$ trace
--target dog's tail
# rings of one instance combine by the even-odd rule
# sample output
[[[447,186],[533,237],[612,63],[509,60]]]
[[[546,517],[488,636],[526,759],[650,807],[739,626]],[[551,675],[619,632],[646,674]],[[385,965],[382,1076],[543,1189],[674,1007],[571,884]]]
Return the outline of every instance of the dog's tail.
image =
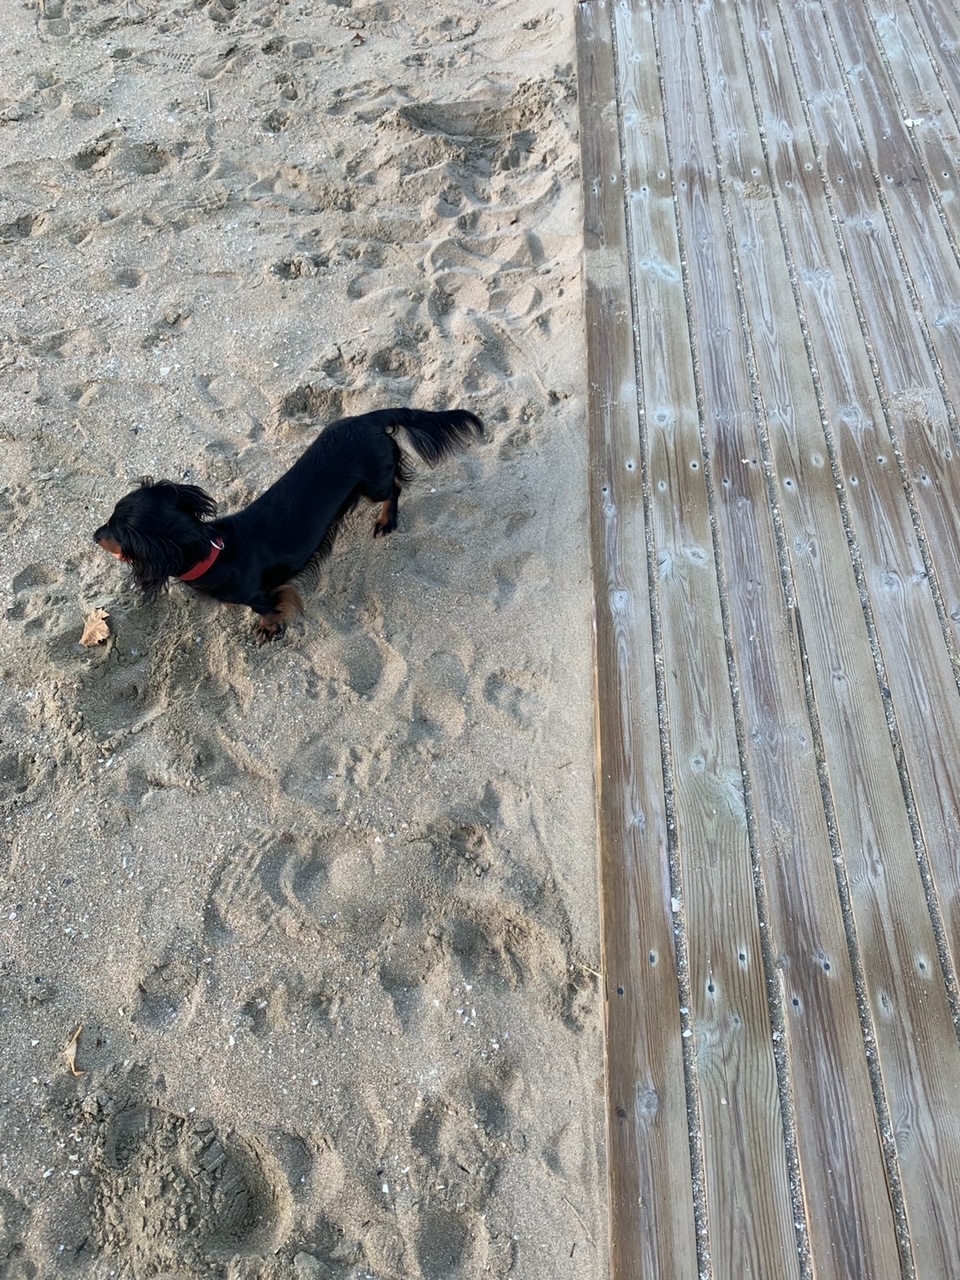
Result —
[[[462,409],[436,412],[405,408],[389,410],[390,418],[388,429],[402,427],[419,457],[431,466],[435,465],[455,449],[462,448],[475,439],[483,437],[484,429],[481,420],[470,412]]]

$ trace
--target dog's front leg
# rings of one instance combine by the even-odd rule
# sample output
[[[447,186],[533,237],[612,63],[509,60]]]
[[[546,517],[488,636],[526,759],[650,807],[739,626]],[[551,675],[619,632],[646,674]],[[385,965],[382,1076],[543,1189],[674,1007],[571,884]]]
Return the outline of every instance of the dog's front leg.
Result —
[[[257,617],[254,628],[254,637],[258,647],[282,637],[288,622],[302,611],[302,601],[295,587],[290,584],[284,584],[270,595],[250,604]]]

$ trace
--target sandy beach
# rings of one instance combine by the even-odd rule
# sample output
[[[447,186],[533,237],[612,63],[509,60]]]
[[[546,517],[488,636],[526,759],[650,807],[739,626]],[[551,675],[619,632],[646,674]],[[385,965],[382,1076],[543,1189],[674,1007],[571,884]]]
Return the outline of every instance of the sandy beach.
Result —
[[[579,180],[572,6],[267,0],[42,0],[8,6],[0,36],[0,387],[2,394],[0,705],[0,1275],[18,1280],[76,1277],[387,1280],[602,1278],[606,1274],[603,1127]],[[391,538],[373,540],[367,506],[350,515],[301,617],[276,645],[254,646],[248,611],[217,606],[180,584],[145,606],[127,570],[93,545],[90,533],[144,474],[201,485],[229,512],[256,497],[336,417],[397,405],[470,409],[486,422],[486,439],[431,470],[418,463]],[[104,642],[80,645],[85,618],[108,614]]]

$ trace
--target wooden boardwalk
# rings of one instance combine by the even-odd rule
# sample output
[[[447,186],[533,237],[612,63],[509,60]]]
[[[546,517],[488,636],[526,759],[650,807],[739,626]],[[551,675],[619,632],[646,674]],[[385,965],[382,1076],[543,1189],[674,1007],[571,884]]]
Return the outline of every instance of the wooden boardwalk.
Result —
[[[613,1279],[960,1278],[960,691],[960,5],[952,0],[584,0],[577,5],[584,197],[607,1063],[611,1246]]]

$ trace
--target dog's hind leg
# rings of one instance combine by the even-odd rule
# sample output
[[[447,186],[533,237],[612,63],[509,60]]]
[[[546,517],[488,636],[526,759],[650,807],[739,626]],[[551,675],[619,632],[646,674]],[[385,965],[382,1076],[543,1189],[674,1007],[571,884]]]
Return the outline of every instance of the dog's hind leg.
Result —
[[[372,465],[360,492],[372,502],[381,504],[373,529],[374,537],[387,536],[397,527],[398,506],[402,485],[410,479],[410,472],[403,454],[394,438],[385,434],[381,439],[379,456]]]
[[[380,510],[374,524],[373,533],[374,537],[388,536],[397,526],[398,506],[401,487],[398,481],[394,479],[390,496],[381,501]]]

